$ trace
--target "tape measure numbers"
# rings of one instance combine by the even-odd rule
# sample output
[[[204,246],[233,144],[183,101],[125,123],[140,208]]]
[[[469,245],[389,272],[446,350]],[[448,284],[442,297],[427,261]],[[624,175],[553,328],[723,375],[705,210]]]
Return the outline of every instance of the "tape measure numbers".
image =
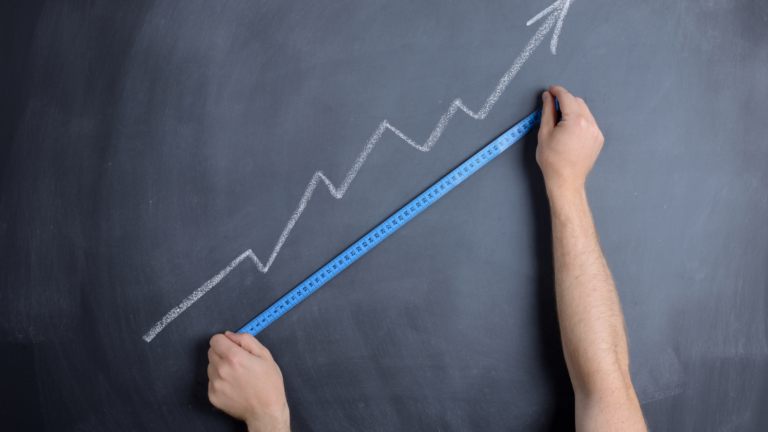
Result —
[[[525,135],[541,121],[541,108],[514,126],[425,191],[328,263],[243,327],[237,332],[244,333],[257,334],[330,280],[402,226],[420,213]]]

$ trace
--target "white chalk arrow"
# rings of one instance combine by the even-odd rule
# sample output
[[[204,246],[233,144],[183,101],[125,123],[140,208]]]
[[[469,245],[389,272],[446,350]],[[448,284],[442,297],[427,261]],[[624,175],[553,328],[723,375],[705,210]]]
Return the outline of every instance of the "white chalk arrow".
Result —
[[[298,205],[281,234],[267,262],[263,264],[250,249],[244,252],[224,268],[214,277],[206,282],[170,311],[143,336],[144,341],[150,342],[163,328],[217,284],[233,269],[248,257],[262,273],[266,273],[273,263],[294,226],[300,217],[313,194],[320,180],[324,183],[333,197],[341,199],[384,132],[390,130],[407,143],[420,151],[427,152],[434,146],[455,113],[459,110],[480,121],[486,117],[501,95],[522,66],[558,20],[550,46],[552,54],[556,54],[556,47],[565,16],[573,0],[558,0],[526,23],[530,25],[550,14],[502,77],[496,87],[479,110],[475,112],[470,109],[459,99],[454,100],[447,111],[440,119],[425,143],[420,145],[385,120],[380,123],[342,182],[338,188],[320,171],[314,173]]]

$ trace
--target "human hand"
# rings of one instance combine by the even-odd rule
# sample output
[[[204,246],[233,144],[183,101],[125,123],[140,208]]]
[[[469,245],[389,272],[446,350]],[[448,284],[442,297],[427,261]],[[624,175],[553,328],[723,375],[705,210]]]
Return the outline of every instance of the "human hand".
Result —
[[[552,86],[541,95],[544,103],[536,153],[536,159],[543,173],[547,190],[550,195],[574,191],[582,191],[587,177],[597,158],[604,142],[604,138],[586,104],[581,98],[575,97],[560,86]],[[563,119],[559,121],[553,96],[557,98]]]
[[[250,432],[288,432],[290,419],[281,372],[268,350],[249,333],[227,333],[214,335],[210,341],[208,375],[209,379],[208,396],[213,405],[230,415],[246,422]]]

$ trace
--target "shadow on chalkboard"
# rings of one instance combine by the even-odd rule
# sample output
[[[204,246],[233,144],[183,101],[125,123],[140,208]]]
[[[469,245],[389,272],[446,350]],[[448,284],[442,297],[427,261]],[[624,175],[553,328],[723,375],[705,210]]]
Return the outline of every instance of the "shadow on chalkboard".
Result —
[[[12,431],[37,431],[44,430],[43,413],[39,391],[39,387],[35,366],[35,348],[30,344],[3,342],[0,345],[0,429]]]
[[[539,335],[543,356],[541,360],[548,372],[551,379],[551,386],[555,399],[554,410],[547,430],[552,431],[575,430],[574,396],[563,354],[555,301],[551,222],[549,205],[543,177],[535,156],[536,152],[538,128],[527,135],[523,141],[523,154],[522,161],[526,174],[535,224],[535,253],[537,272],[537,296]]]
[[[207,374],[208,360],[209,338],[202,338],[194,344],[195,371],[191,384],[190,398],[189,403],[194,412],[201,414],[206,420],[219,424],[229,425],[229,430],[241,432],[247,430],[245,423],[231,417],[211,404],[208,398],[208,378]]]

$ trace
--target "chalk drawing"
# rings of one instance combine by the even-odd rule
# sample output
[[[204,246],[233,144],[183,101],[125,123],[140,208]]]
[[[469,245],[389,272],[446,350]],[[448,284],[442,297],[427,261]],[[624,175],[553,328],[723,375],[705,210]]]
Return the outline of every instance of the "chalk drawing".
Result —
[[[466,107],[460,98],[454,99],[448,110],[441,118],[425,143],[421,146],[385,120],[380,123],[341,184],[338,188],[320,171],[315,172],[299,203],[282,232],[267,262],[263,264],[250,249],[241,254],[214,277],[198,288],[178,305],[170,311],[142,337],[148,343],[169,323],[223,279],[227,274],[244,260],[249,257],[262,274],[268,271],[313,194],[318,182],[322,180],[333,197],[341,199],[371,152],[385,131],[389,129],[406,142],[420,151],[427,152],[433,147],[442,134],[451,118],[459,109],[478,121],[484,119],[525,62],[542,41],[557,19],[557,23],[550,46],[552,54],[556,54],[556,46],[565,16],[573,0],[558,0],[526,23],[529,26],[541,18],[551,13],[502,77],[494,90],[479,111],[475,112]]]

